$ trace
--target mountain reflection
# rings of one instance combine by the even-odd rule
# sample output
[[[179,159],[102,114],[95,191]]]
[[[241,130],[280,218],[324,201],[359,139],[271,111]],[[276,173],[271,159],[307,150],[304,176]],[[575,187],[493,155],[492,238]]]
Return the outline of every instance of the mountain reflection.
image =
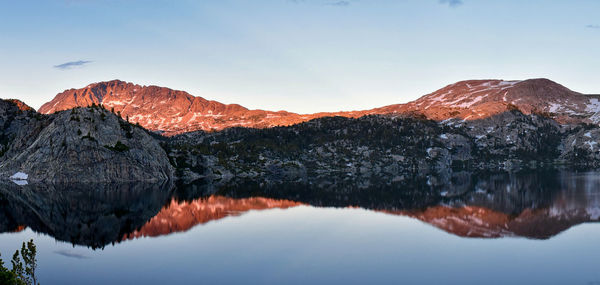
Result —
[[[28,185],[0,184],[0,232],[15,232],[28,227],[35,231],[47,234],[58,240],[96,248],[124,240],[165,235],[176,232],[184,232],[198,225],[251,211],[277,208],[284,209],[301,205],[320,207],[358,207],[387,214],[405,216],[418,219],[457,236],[482,238],[521,237],[546,240],[578,224],[598,221],[600,217],[600,173],[579,173],[559,171],[539,171],[527,173],[474,174],[466,172],[456,173],[448,177],[424,177],[394,181],[363,181],[359,184],[345,178],[281,184],[274,184],[267,181],[235,181],[224,184],[204,182],[184,186],[136,184],[100,185]]]
[[[174,200],[138,230],[126,235],[126,239],[145,237],[153,237],[178,232],[186,231],[199,224],[203,224],[230,216],[238,216],[246,212],[253,210],[260,210],[276,208],[285,209],[301,205],[301,203],[287,200],[277,200],[265,198],[253,198],[237,199],[219,196],[211,196],[207,198],[201,198],[190,202],[184,201],[179,202]]]

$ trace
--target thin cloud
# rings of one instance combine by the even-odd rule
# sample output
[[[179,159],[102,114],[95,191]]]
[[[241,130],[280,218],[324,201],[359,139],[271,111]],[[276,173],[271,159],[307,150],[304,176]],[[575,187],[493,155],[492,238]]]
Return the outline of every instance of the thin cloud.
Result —
[[[327,6],[342,7],[346,7],[351,5],[353,3],[349,0],[331,1],[315,0],[317,1],[297,0],[288,0],[289,3],[300,4],[305,4],[320,5]]]
[[[63,63],[63,64],[56,65],[53,67],[59,69],[63,70],[70,69],[74,67],[81,67],[92,62],[93,61],[80,60],[79,61],[75,61]]]
[[[345,7],[350,5],[351,3],[348,1],[336,1],[338,2],[333,2],[325,4],[326,5],[330,6]]]
[[[589,24],[591,25],[587,25],[586,28],[593,29],[600,29],[600,25],[594,24]]]
[[[56,250],[55,253],[63,256],[72,258],[81,259],[90,259],[90,257],[85,255],[73,252],[66,250]]]
[[[462,0],[439,0],[439,3],[444,5],[448,5],[450,7],[456,7],[460,6],[464,4]]]

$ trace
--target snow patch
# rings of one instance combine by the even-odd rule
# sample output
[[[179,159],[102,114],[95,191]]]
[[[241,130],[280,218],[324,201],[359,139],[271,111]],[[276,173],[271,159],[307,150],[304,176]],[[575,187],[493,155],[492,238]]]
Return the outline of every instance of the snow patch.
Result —
[[[27,180],[28,178],[28,174],[22,172],[18,172],[9,177],[12,180]]]
[[[483,98],[487,97],[488,95],[487,93],[486,95],[475,97],[472,101],[463,103],[455,106],[461,108],[466,108],[470,107],[475,104],[483,100]]]
[[[20,186],[28,185],[28,181],[26,180],[10,180],[14,183]]]
[[[518,80],[514,80],[512,81],[500,81],[498,84],[498,86],[502,87],[511,86],[511,87],[518,83],[522,82]]]
[[[550,105],[549,112],[554,113],[555,113],[560,110],[561,110],[565,107],[560,104],[552,103]]]

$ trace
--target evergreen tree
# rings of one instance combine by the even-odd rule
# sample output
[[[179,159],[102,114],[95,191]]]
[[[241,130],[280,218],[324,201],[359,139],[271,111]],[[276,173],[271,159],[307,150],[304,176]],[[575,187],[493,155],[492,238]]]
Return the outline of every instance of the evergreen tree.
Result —
[[[11,261],[12,266],[12,270],[11,271],[16,277],[17,278],[23,281],[25,281],[26,280],[24,268],[19,255],[19,251],[17,249],[14,254]]]
[[[1,253],[0,256],[0,284],[22,284],[19,279],[15,276],[15,274],[4,267],[4,263],[2,259],[1,258]]]
[[[25,272],[27,276],[28,282],[26,283],[34,285],[38,285],[36,277],[35,272],[37,268],[37,262],[36,255],[37,251],[36,246],[32,238],[27,244],[23,243],[21,250],[21,255],[24,261],[25,267]]]

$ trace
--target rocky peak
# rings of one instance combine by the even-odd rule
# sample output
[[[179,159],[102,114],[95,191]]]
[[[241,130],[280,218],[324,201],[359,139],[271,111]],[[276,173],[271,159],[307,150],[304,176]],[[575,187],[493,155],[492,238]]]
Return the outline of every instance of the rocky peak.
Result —
[[[249,110],[237,104],[225,104],[190,95],[189,93],[156,86],[142,86],[117,80],[91,84],[81,89],[70,89],[59,94],[51,101],[45,104],[39,109],[39,113],[48,114],[77,107],[84,107],[93,104],[102,105],[108,109],[112,109],[124,118],[128,118],[133,123],[137,123],[150,130],[164,132],[166,135],[198,130],[218,130],[233,126],[268,127],[299,122],[303,120],[296,114],[285,112],[273,112],[258,110]]]

